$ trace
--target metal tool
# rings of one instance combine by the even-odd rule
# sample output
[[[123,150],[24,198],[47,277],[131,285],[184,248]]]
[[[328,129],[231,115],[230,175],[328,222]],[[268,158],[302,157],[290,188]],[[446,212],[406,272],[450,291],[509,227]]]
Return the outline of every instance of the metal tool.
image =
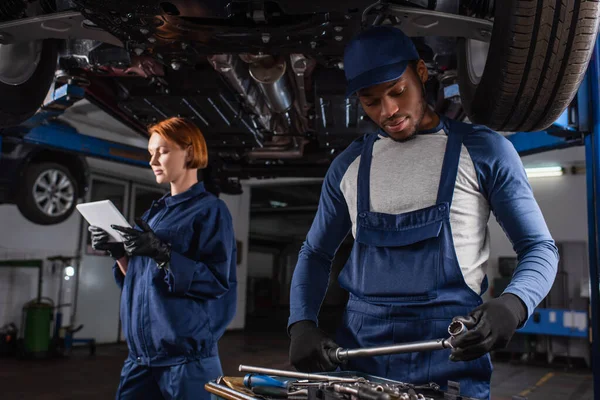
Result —
[[[332,384],[333,390],[340,393],[344,393],[349,394],[356,398],[360,400],[391,400],[391,396],[385,392],[376,390],[366,386],[350,387],[343,384]]]
[[[292,391],[279,387],[256,386],[252,388],[252,392],[255,394],[268,397],[277,398],[303,397],[308,397],[308,389],[303,389]]]
[[[414,352],[421,352],[453,348],[452,342],[454,338],[462,334],[467,330],[464,324],[459,321],[453,321],[448,328],[449,338],[415,342],[395,345],[376,347],[352,349],[347,349],[339,348],[329,350],[328,354],[331,360],[340,364],[351,358],[367,357]]]
[[[239,372],[248,372],[267,375],[286,377],[308,380],[324,381],[347,382],[353,383],[358,382],[365,382],[366,378],[358,377],[352,378],[336,376],[332,376],[316,374],[305,373],[283,370],[265,368],[245,365],[239,365]]]

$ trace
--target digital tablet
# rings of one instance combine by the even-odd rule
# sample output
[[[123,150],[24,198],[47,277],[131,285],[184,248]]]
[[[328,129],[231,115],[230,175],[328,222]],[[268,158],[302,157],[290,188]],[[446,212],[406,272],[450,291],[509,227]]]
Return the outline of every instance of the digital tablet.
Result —
[[[110,227],[113,225],[117,225],[127,227],[131,227],[129,223],[116,207],[110,200],[99,201],[79,204],[75,207],[90,225],[98,226],[108,232],[112,239],[110,242],[122,242],[123,240],[120,233]]]

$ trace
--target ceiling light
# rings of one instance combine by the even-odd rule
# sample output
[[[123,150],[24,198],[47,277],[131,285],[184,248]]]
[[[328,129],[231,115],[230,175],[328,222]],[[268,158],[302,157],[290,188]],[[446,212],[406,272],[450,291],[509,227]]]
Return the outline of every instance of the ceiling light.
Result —
[[[548,167],[543,167],[525,168],[526,173],[528,178],[554,177],[558,176],[562,176],[564,173],[564,169],[560,166],[550,166]]]

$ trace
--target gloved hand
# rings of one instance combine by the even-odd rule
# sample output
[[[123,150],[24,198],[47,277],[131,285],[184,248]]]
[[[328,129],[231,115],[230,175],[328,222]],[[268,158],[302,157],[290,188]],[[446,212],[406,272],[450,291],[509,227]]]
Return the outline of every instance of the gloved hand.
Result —
[[[143,220],[138,218],[135,222],[142,228],[142,231],[136,229],[114,225],[111,225],[112,228],[120,232],[124,239],[124,244],[125,252],[130,256],[147,256],[154,259],[160,267],[169,261],[171,257],[171,253],[170,246],[165,243],[157,237],[148,224]]]
[[[453,342],[454,348],[450,357],[451,361],[469,361],[480,357],[492,350],[502,348],[506,346],[517,329],[527,319],[527,310],[520,298],[512,294],[504,294],[499,297],[488,301],[476,308],[466,317],[462,316],[456,317],[452,320],[463,322],[469,331],[455,338]]]
[[[328,357],[328,350],[340,347],[323,332],[312,321],[304,320],[293,324],[290,329],[291,342],[290,346],[289,355],[291,364],[299,371],[304,372],[318,372],[333,371],[339,366]]]
[[[88,229],[91,233],[91,245],[94,250],[102,250],[107,252],[113,259],[118,260],[126,255],[123,243],[115,242],[109,242],[110,236],[106,231],[99,227],[91,225]]]

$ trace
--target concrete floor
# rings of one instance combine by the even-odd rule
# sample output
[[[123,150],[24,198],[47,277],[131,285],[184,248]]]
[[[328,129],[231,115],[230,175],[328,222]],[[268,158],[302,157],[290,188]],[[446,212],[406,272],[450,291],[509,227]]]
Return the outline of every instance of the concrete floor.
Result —
[[[74,352],[70,358],[38,361],[28,361],[12,359],[0,359],[0,400],[65,400],[69,399],[102,400],[114,398],[115,391],[123,361],[128,352],[124,345],[98,346],[96,355],[92,358],[82,349]],[[496,362],[492,383],[492,400],[506,400],[520,394],[530,400],[593,400],[592,376],[589,370],[580,370],[527,366]],[[287,359],[288,339],[280,334],[245,334],[241,332],[228,332],[219,344],[224,373],[231,376],[240,375],[238,368],[239,364],[244,364],[283,369],[291,369]]]

